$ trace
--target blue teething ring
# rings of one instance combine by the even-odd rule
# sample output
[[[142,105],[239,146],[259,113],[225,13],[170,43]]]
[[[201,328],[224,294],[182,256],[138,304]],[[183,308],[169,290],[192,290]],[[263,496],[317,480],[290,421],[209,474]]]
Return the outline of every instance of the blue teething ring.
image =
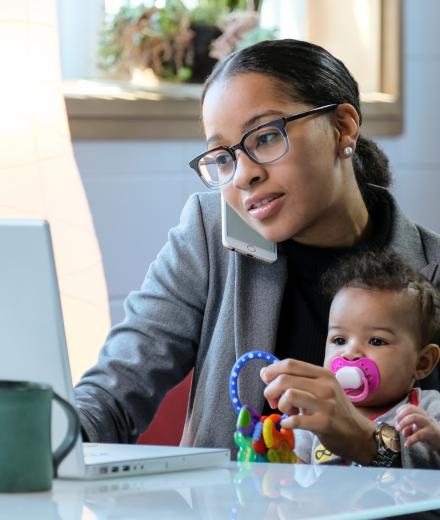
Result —
[[[229,391],[231,402],[238,415],[242,407],[238,394],[238,377],[241,370],[249,361],[258,360],[266,361],[271,364],[280,360],[277,357],[270,353],[262,351],[250,351],[239,358],[234,365],[231,371],[229,382]]]

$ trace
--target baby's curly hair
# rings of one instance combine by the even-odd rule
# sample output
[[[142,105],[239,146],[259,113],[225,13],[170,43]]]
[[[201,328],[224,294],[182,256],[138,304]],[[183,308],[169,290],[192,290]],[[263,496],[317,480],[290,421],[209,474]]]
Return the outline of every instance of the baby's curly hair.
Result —
[[[419,314],[421,346],[431,343],[440,344],[440,292],[422,275],[416,271],[406,263],[397,254],[379,251],[370,251],[353,255],[340,260],[335,267],[324,273],[321,282],[324,293],[332,298],[342,289],[348,287],[376,290],[383,290],[413,293]]]

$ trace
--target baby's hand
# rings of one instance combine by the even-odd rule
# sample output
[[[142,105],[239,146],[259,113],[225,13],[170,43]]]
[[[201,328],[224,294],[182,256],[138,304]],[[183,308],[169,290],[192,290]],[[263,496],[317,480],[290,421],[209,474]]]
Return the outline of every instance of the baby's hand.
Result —
[[[440,450],[440,427],[436,420],[431,417],[427,412],[414,405],[406,404],[399,408],[396,417],[396,430],[400,432],[406,438],[405,447],[409,448],[418,442],[425,442],[433,449]]]

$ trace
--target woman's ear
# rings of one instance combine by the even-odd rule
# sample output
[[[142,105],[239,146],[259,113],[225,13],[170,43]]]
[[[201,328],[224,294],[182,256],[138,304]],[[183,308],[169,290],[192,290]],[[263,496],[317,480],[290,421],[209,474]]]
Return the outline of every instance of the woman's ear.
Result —
[[[335,110],[335,119],[337,135],[337,139],[338,155],[342,158],[348,158],[355,152],[357,140],[360,132],[360,120],[359,115],[355,108],[350,103],[342,103],[337,106]]]
[[[431,373],[439,361],[440,357],[440,347],[436,344],[427,344],[420,352],[415,374],[415,379],[418,380],[424,379],[426,377]]]

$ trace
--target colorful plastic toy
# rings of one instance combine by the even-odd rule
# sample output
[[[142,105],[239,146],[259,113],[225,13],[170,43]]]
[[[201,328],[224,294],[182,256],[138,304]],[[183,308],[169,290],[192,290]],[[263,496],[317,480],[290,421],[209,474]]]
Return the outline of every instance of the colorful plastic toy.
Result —
[[[262,416],[251,406],[241,404],[238,393],[238,377],[242,368],[249,362],[255,360],[262,360],[272,363],[278,361],[276,357],[269,353],[261,351],[252,351],[245,354],[238,359],[231,371],[229,386],[229,391],[232,404],[238,416],[233,440],[239,449],[237,457],[238,462],[281,462],[292,463],[296,462],[296,456],[294,452],[295,441],[293,431],[284,429],[279,425],[284,416],[275,413],[268,416]]]

